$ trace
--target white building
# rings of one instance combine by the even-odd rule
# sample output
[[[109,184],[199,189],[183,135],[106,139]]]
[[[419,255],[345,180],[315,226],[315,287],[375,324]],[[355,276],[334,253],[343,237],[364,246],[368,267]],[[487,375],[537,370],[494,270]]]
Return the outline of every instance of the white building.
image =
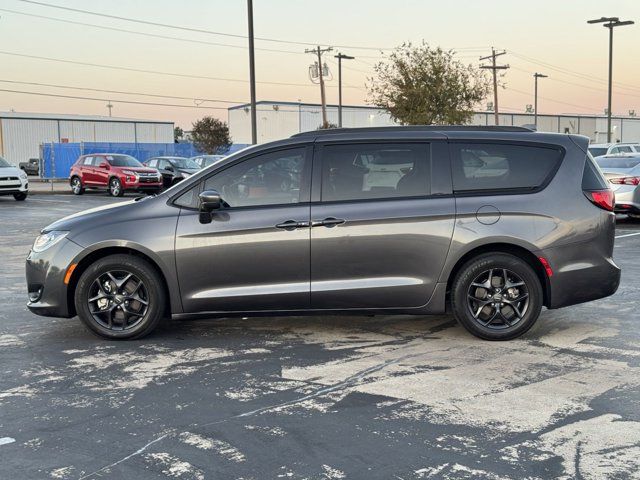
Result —
[[[257,105],[257,120],[258,144],[289,137],[293,134],[317,129],[322,123],[321,105],[316,104],[285,102],[259,101]],[[575,133],[587,136],[594,142],[606,142],[607,120],[605,116],[558,114],[560,115],[538,115],[538,130],[546,132]],[[343,127],[354,127],[382,126],[395,124],[387,112],[376,107],[364,106],[343,106]],[[250,103],[228,108],[228,114],[230,133],[234,143],[251,144],[251,128]],[[640,117],[612,117],[613,141],[640,142]],[[531,125],[535,122],[533,114],[521,113],[504,113],[500,115],[500,125],[516,126]],[[471,125],[494,125],[494,112],[475,112]],[[328,122],[338,125],[338,107],[334,105],[327,105]]]
[[[173,122],[169,122],[98,116],[4,112],[0,112],[0,156],[15,165],[30,158],[40,158],[40,145],[44,143],[110,142],[147,143],[174,143]]]

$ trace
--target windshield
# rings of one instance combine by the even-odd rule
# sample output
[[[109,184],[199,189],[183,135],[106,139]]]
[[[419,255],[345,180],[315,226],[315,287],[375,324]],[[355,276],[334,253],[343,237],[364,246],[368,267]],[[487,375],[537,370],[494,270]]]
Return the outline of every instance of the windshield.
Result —
[[[7,161],[4,158],[0,157],[0,168],[9,167],[13,166]]]
[[[126,155],[111,155],[106,157],[107,161],[113,166],[118,167],[144,167],[141,163],[133,157]]]
[[[194,161],[190,159],[186,158],[172,158],[169,160],[175,167],[179,168],[190,169],[198,169],[200,168],[198,164]]]
[[[603,158],[595,159],[600,168],[605,169],[615,168],[624,169],[631,169],[640,164],[640,157],[620,157],[616,158],[607,157]]]
[[[595,157],[606,155],[607,151],[607,148],[599,147],[589,147],[588,149],[592,156]]]

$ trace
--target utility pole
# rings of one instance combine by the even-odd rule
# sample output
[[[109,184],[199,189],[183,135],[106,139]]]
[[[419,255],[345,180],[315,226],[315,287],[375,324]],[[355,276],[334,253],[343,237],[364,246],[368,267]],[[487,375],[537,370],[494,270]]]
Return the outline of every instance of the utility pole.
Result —
[[[355,57],[347,55],[341,53],[339,53],[333,57],[338,59],[338,90],[339,96],[338,119],[338,127],[342,128],[342,72],[342,68],[341,64],[343,59],[348,60],[355,59]]]
[[[313,53],[317,55],[317,59],[318,75],[321,92],[322,118],[323,122],[322,124],[322,128],[328,128],[328,124],[326,108],[326,99],[324,79],[324,70],[322,62],[322,55],[327,52],[334,50],[330,47],[323,49],[319,46],[315,49],[306,49],[304,53]],[[313,81],[313,74],[312,79]]]
[[[112,105],[110,100],[108,100],[108,104],[106,106],[108,109],[109,113],[109,117],[113,116],[112,115],[112,111],[113,105]]]
[[[534,124],[537,130],[538,105],[538,78],[548,78],[548,76],[540,73],[535,72],[533,76],[534,76],[535,81],[534,96]]]
[[[613,29],[619,26],[632,25],[635,21],[622,21],[617,17],[600,17],[602,18],[587,21],[588,24],[602,23],[604,27],[609,29],[609,54],[608,77],[608,97],[607,120],[607,142],[611,143],[612,123],[611,119],[612,113],[612,93],[613,47]]]
[[[248,28],[249,50],[249,62],[250,84],[251,110],[251,134],[252,144],[257,144],[257,122],[256,99],[256,89],[255,66],[254,34],[253,21],[253,4],[252,0],[247,0],[248,18]]]
[[[483,69],[488,69],[492,70],[493,78],[494,102],[494,107],[495,125],[499,125],[499,116],[498,97],[498,93],[497,70],[505,70],[509,68],[509,65],[497,65],[496,58],[502,55],[506,54],[506,51],[498,52],[492,47],[492,54],[488,56],[479,58],[481,62],[490,59],[492,61],[491,65],[481,65],[480,68]]]

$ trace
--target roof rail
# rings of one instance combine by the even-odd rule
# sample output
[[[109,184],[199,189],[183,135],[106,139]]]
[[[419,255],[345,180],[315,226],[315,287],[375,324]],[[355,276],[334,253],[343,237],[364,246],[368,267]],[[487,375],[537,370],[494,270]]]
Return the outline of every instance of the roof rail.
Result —
[[[291,138],[298,137],[327,135],[332,134],[359,133],[368,133],[383,132],[393,130],[411,132],[433,132],[462,131],[477,131],[500,132],[533,132],[535,131],[527,127],[511,126],[472,126],[450,125],[422,125],[418,126],[394,126],[372,127],[338,128],[323,129],[297,133],[291,136]]]

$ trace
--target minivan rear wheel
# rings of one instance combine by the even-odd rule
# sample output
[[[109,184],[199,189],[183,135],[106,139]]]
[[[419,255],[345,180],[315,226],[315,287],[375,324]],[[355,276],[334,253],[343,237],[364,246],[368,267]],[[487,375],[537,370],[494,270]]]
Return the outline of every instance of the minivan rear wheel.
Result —
[[[157,272],[148,262],[133,255],[118,254],[105,257],[92,264],[82,273],[75,291],[75,307],[79,317],[92,332],[102,337],[113,339],[129,339],[140,338],[152,332],[163,317],[166,298],[162,282]]]
[[[540,281],[531,266],[524,261],[512,255],[503,253],[487,253],[474,258],[464,264],[457,274],[452,285],[451,296],[454,316],[467,330],[476,336],[488,340],[507,340],[515,338],[523,334],[533,326],[540,314],[543,301],[543,294]]]

